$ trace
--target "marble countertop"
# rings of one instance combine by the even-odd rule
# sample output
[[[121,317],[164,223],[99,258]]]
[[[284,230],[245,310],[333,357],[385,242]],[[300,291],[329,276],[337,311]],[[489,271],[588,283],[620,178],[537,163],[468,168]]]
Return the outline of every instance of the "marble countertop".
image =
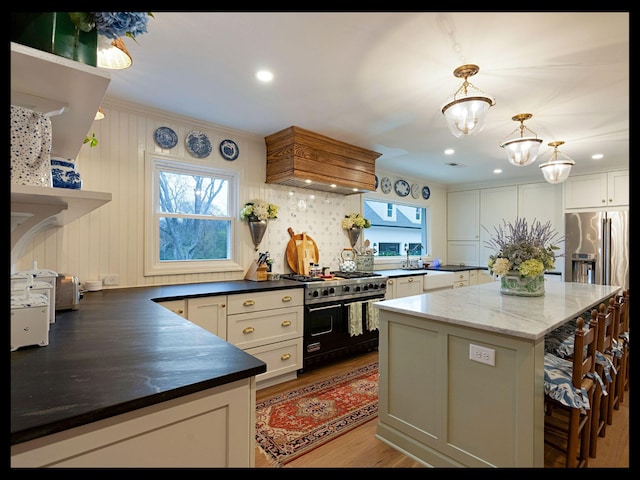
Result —
[[[551,282],[545,283],[545,295],[538,297],[524,297],[504,295],[500,294],[500,282],[491,282],[462,288],[442,290],[418,295],[377,302],[373,305],[382,310],[392,311],[488,331],[501,333],[530,340],[537,340],[560,325],[595,306],[619,291],[621,287],[575,283]]]
[[[161,299],[170,300],[209,295],[218,295],[303,287],[302,282],[284,281],[233,281],[163,286],[111,289],[95,292],[86,292],[77,310],[56,312],[56,322],[50,325],[48,346],[25,347],[10,353],[11,437],[12,445],[110,417],[266,372],[267,364],[153,301]]]

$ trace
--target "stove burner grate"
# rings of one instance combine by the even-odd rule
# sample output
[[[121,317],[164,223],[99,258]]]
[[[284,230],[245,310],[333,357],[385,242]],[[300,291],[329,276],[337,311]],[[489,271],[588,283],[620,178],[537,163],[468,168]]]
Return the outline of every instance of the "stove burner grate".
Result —
[[[349,272],[333,271],[329,272],[336,277],[347,279],[377,277],[382,276],[382,274],[370,272]]]
[[[285,274],[281,276],[281,278],[286,279],[302,282],[315,282],[319,281],[323,283],[324,279],[318,277],[314,277],[300,274]]]

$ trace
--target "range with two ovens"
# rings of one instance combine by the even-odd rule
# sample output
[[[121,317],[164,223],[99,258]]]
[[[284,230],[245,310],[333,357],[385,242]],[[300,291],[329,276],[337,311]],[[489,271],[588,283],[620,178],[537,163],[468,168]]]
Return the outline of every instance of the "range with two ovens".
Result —
[[[377,309],[373,308],[373,303],[384,299],[388,277],[373,272],[330,272],[334,276],[331,280],[303,275],[286,274],[282,278],[305,283],[303,350],[303,367],[299,372],[325,364],[338,358],[361,352],[377,349],[379,341]]]

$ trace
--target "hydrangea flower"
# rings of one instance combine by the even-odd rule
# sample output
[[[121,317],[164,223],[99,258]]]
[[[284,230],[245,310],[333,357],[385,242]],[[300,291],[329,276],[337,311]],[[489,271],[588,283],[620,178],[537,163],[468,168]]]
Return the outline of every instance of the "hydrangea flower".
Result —
[[[274,219],[277,218],[278,206],[259,199],[255,199],[245,204],[240,213],[241,220],[247,219],[250,221]]]

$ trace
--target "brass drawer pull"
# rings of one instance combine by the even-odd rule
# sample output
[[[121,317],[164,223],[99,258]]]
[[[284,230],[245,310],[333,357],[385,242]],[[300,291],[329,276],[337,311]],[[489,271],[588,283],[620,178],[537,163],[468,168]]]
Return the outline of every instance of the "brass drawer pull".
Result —
[[[411,276],[408,280],[408,282],[413,282],[414,280],[413,276],[412,278]]]
[[[394,281],[391,279],[386,282],[390,285],[393,285]]]
[[[287,296],[282,297],[282,302],[288,302],[292,301],[292,297],[287,295]]]
[[[251,300],[247,300],[242,304],[245,306],[251,306],[255,305],[255,301]]]
[[[291,325],[291,321],[286,320],[281,323],[281,326],[286,327],[292,326]]]
[[[284,361],[288,360],[292,357],[291,356],[290,354],[285,354],[281,356],[281,360]]]
[[[255,331],[254,327],[247,327],[243,329],[243,333],[245,334],[249,334],[254,332]]]

